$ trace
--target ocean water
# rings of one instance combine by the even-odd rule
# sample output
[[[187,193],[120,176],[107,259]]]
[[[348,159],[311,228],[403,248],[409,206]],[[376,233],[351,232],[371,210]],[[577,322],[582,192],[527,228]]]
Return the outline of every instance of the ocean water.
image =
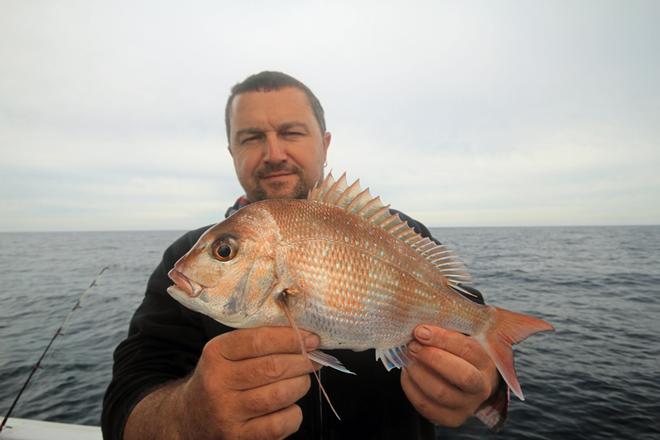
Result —
[[[457,251],[467,265],[488,303],[542,317],[555,325],[557,332],[536,335],[516,346],[516,367],[527,401],[512,399],[507,424],[499,434],[490,433],[475,420],[458,429],[438,428],[438,438],[463,439],[492,438],[523,439],[660,439],[660,226],[615,227],[443,228],[432,230],[435,236]],[[12,416],[82,424],[99,425],[103,393],[110,379],[112,350],[125,335],[130,317],[141,300],[147,279],[165,249],[181,232],[159,232],[0,233],[0,416],[4,416],[20,387],[60,323],[103,266],[109,266],[59,336],[14,411]]]

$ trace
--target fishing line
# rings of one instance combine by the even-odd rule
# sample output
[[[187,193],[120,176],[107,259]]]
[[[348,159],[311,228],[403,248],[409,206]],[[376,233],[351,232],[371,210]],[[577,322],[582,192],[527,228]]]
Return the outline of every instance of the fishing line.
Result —
[[[16,396],[5,417],[0,425],[0,432],[1,432],[22,394],[24,392],[33,376],[39,367],[41,363],[56,338],[60,335],[62,330],[66,325],[74,311],[78,309],[83,299],[92,288],[97,285],[96,283],[98,279],[109,267],[105,265],[92,281],[86,290],[82,292],[82,293],[74,305],[61,324],[57,329],[50,340],[50,341],[41,355],[36,364],[34,364],[30,373],[22,387]]]

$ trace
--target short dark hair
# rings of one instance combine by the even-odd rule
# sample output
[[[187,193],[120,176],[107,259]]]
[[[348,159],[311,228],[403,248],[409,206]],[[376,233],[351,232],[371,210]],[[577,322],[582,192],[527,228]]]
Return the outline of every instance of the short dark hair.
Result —
[[[247,92],[258,91],[268,92],[267,91],[279,90],[286,87],[294,87],[304,92],[307,98],[323,135],[326,131],[324,115],[324,111],[319,100],[314,94],[305,84],[293,77],[282,72],[274,71],[264,71],[250,76],[243,81],[233,86],[225,108],[225,121],[227,138],[230,143],[230,112],[232,103],[236,95]]]

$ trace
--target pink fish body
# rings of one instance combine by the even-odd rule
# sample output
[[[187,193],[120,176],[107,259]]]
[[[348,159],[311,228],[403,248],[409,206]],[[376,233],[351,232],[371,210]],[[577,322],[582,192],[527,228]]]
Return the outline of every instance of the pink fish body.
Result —
[[[280,302],[285,295],[291,317],[297,325],[320,336],[322,349],[348,348],[357,351],[376,348],[376,356],[387,368],[402,367],[407,363],[406,348],[416,325],[426,323],[471,335],[485,348],[507,383],[518,397],[524,398],[514,371],[511,345],[536,332],[553,329],[551,325],[542,320],[495,307],[478,304],[463,297],[458,291],[468,294],[460,285],[470,282],[470,277],[462,263],[447,248],[419,235],[366,190],[361,190],[358,180],[348,187],[344,175],[336,182],[330,173],[310,194],[306,200],[273,199],[251,204],[204,233],[194,247],[178,261],[169,276],[177,283],[167,291],[182,304],[235,328],[290,324]],[[347,371],[337,360],[319,352],[313,360]]]

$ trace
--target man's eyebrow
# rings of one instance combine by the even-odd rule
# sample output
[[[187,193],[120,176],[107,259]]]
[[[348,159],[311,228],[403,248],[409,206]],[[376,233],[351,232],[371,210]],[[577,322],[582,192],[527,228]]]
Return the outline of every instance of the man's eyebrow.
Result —
[[[263,133],[264,130],[259,128],[253,127],[249,127],[247,128],[242,129],[238,130],[235,134],[236,139],[237,138],[243,135],[250,134],[259,134]]]
[[[283,123],[278,126],[278,130],[284,130],[293,129],[295,128],[302,129],[307,132],[309,131],[308,128],[307,124],[303,122],[293,121],[291,122],[287,122]]]

